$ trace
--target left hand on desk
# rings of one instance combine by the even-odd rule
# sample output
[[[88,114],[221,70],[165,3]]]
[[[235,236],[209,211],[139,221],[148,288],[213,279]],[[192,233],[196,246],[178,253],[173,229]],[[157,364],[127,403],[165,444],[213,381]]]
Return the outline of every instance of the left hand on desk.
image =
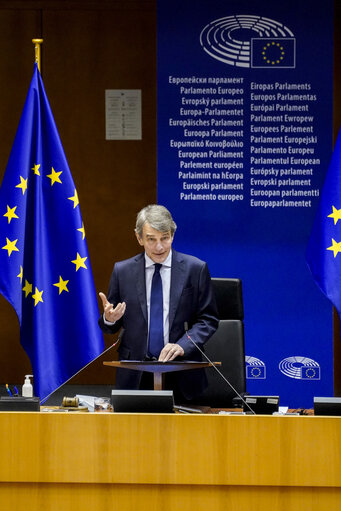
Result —
[[[167,343],[162,350],[159,356],[159,361],[161,362],[165,362],[173,360],[177,357],[179,356],[183,356],[184,352],[183,348],[179,345],[175,343]]]

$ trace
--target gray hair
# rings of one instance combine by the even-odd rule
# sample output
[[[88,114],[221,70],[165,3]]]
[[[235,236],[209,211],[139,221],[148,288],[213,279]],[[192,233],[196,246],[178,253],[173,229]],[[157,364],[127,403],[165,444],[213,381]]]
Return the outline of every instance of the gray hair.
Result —
[[[142,236],[143,226],[147,221],[150,226],[158,231],[163,232],[170,231],[172,236],[173,236],[176,230],[177,226],[172,217],[171,214],[164,206],[153,204],[154,205],[149,205],[143,208],[137,215],[135,232],[141,237]]]

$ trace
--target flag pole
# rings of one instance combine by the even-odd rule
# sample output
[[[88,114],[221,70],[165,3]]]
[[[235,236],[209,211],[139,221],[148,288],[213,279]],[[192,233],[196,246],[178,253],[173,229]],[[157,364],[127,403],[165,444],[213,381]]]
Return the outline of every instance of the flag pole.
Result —
[[[41,55],[40,46],[43,42],[43,39],[32,39],[32,42],[35,46],[35,61],[37,64],[37,66],[40,73],[41,70]]]

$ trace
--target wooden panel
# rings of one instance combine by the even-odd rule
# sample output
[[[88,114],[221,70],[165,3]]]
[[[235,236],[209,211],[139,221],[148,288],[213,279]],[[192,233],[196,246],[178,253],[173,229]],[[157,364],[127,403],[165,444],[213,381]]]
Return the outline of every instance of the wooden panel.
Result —
[[[40,23],[41,19],[39,11],[31,10],[14,11],[0,9],[0,48],[1,60],[0,93],[0,183],[1,183],[10,153],[33,72],[34,56],[34,47],[31,41],[33,37],[40,37],[41,29]],[[31,370],[29,360],[20,344],[19,337],[19,322],[13,309],[5,299],[0,294],[0,374],[1,382],[22,381],[22,375]]]
[[[0,438],[0,481],[7,482],[79,483],[146,484],[219,485],[341,487],[341,453],[337,446],[341,444],[341,418],[311,417],[231,416],[207,415],[203,416],[136,414],[96,414],[0,413],[0,430],[7,433]]]
[[[0,0],[0,8],[5,9],[12,9],[17,10],[22,9],[55,10],[59,10],[63,9],[68,10],[112,10],[116,9],[135,10],[145,10],[149,8],[155,8],[155,0]]]
[[[38,509],[97,511],[138,509],[147,511],[180,509],[185,511],[215,509],[234,511],[300,511],[304,509],[323,511],[338,509],[341,496],[341,453],[339,448],[341,437],[341,418],[316,417],[226,416],[208,415],[204,416],[174,415],[13,413],[0,413],[0,430],[6,433],[0,436],[0,509],[34,511]]]
[[[0,179],[5,168],[32,75],[34,55],[31,39],[42,34],[44,41],[42,48],[42,74],[46,90],[78,192],[97,291],[106,291],[114,262],[140,252],[133,230],[137,211],[146,204],[156,201],[156,15],[155,1],[126,1],[109,2],[53,2],[0,2],[0,33],[2,64],[0,106],[1,118],[7,120],[0,125]],[[142,89],[142,141],[105,141],[105,89]],[[0,366],[1,382],[21,383],[24,374],[31,372],[29,360],[20,344],[18,320],[10,305],[0,295],[0,320],[2,327],[0,335],[0,360],[7,361]],[[101,358],[71,383],[113,383],[115,371],[104,369]],[[106,337],[107,346],[112,340],[112,336]],[[42,9],[30,12],[30,6]]]
[[[136,214],[141,207],[156,200],[156,69],[155,16],[153,11],[116,10],[43,11],[44,38],[43,71],[44,81],[78,193],[82,212],[97,291],[107,291],[110,276],[114,262],[131,256],[140,251],[134,233]],[[142,89],[142,141],[105,141],[105,89]],[[101,357],[72,383],[110,383],[114,381],[114,371],[103,368]],[[107,336],[107,346],[113,337]]]
[[[21,511],[35,511],[39,510],[58,511],[110,511],[114,510],[127,511],[135,510],[144,511],[172,511],[176,510],[187,511],[207,511],[208,509],[226,511],[300,511],[304,510],[315,511],[327,511],[339,509],[341,498],[341,488],[255,487],[207,486],[188,486],[144,485],[136,484],[126,485],[104,484],[35,484],[0,483],[0,506],[2,510]]]
[[[63,144],[79,194],[96,281],[101,288],[107,287],[113,261],[130,256],[139,251],[133,231],[137,209],[156,198],[156,110],[155,41],[151,35],[155,29],[154,13],[147,12],[117,11],[86,11],[46,11],[43,15],[44,37],[43,75]],[[143,141],[105,141],[105,120],[104,99],[105,89],[123,89],[142,89],[143,121],[142,131]]]

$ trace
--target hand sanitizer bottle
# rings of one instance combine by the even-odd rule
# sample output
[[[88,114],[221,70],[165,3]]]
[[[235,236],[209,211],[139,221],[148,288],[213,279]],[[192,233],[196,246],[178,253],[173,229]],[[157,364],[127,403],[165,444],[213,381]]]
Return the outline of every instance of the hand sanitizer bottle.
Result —
[[[25,397],[33,397],[33,389],[30,378],[34,376],[32,375],[25,375],[25,381],[23,386],[22,387],[22,396]]]

